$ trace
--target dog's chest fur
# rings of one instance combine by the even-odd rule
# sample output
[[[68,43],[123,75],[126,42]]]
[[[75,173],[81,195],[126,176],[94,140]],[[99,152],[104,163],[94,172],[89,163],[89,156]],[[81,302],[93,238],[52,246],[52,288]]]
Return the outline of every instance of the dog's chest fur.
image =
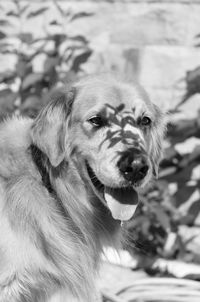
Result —
[[[77,192],[83,189],[85,185],[81,184],[81,188],[75,187],[68,180],[68,175],[74,172],[70,169],[70,165],[66,166],[67,170],[57,174],[49,168],[49,179],[52,191],[46,186],[36,163],[33,159],[30,149],[31,141],[29,135],[32,120],[14,118],[1,126],[0,131],[0,190],[1,194],[0,203],[0,301],[7,301],[9,296],[11,301],[46,301],[58,288],[66,290],[83,301],[93,301],[96,294],[94,283],[95,272],[98,265],[101,249],[108,236],[113,236],[117,231],[119,226],[114,221],[110,222],[110,214],[97,200],[93,200],[91,206],[85,207],[84,202],[88,204],[87,200],[81,202],[80,198],[86,198],[88,193],[86,187],[82,196],[77,196]]]

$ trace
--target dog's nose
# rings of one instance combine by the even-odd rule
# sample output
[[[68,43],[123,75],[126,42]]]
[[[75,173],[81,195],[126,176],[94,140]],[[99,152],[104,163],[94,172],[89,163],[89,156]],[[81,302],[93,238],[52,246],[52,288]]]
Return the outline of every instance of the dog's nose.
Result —
[[[143,180],[146,175],[149,169],[146,158],[138,152],[139,154],[134,154],[134,151],[130,152],[130,151],[124,153],[118,163],[118,166],[120,171],[125,179],[132,182],[133,183],[138,183],[136,182]]]

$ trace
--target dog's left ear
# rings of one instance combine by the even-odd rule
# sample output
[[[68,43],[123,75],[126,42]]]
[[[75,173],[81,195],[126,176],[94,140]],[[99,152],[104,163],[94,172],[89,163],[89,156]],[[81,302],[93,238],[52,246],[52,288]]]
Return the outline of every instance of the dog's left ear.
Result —
[[[70,114],[75,96],[75,88],[72,88],[68,91],[58,91],[51,95],[51,100],[49,103],[39,114],[32,126],[31,133],[32,140],[35,145],[47,156],[52,166],[56,167],[64,160],[65,154],[65,141],[67,125]]]

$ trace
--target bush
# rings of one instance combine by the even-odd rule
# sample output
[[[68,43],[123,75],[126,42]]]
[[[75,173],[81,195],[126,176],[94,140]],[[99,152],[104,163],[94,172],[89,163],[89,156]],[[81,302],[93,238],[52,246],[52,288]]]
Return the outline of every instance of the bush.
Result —
[[[159,257],[170,259],[181,259],[185,261],[200,262],[199,246],[200,244],[200,234],[197,230],[200,226],[200,126],[200,112],[192,119],[177,119],[176,114],[181,111],[181,106],[186,102],[195,94],[200,92],[199,76],[200,72],[200,67],[192,71],[188,72],[186,76],[187,91],[178,105],[169,114],[169,121],[165,147],[164,157],[160,165],[160,175],[158,181],[149,189],[144,193],[141,199],[141,204],[135,218],[126,225],[130,234],[130,239],[135,247],[133,250],[139,257],[142,265],[151,265],[153,260]],[[144,258],[149,258],[151,261],[144,262]]]
[[[79,35],[75,36],[68,34],[66,29],[68,24],[79,18],[89,17],[91,13],[84,12],[74,13],[71,10],[63,11],[57,2],[53,1],[56,10],[60,18],[51,21],[48,25],[48,30],[45,35],[36,39],[30,31],[23,31],[27,28],[23,25],[28,20],[33,19],[43,14],[50,9],[46,6],[40,6],[37,10],[30,9],[30,5],[16,0],[12,0],[13,9],[4,13],[5,17],[0,20],[3,29],[0,33],[0,41],[1,53],[4,55],[12,55],[16,62],[13,70],[6,70],[0,74],[0,83],[3,84],[3,88],[0,92],[0,118],[14,111],[34,117],[47,100],[47,96],[50,91],[58,86],[71,81],[81,73],[81,65],[86,62],[92,53],[88,41],[85,36]],[[39,72],[35,66],[36,64],[41,66]],[[7,33],[11,26],[13,34]]]

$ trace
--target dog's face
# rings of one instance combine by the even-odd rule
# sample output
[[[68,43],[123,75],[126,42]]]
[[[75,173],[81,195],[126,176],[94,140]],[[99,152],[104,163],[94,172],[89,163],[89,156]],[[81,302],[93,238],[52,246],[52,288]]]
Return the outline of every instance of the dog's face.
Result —
[[[136,192],[151,180],[153,176],[157,174],[158,166],[161,155],[161,145],[164,129],[164,121],[162,112],[153,104],[150,101],[144,90],[140,86],[119,82],[111,78],[104,78],[96,78],[83,80],[76,85],[67,106],[62,104],[67,102],[65,97],[53,102],[48,109],[39,118],[35,125],[34,137],[38,145],[47,155],[54,166],[58,165],[63,160],[74,162],[75,167],[81,166],[81,172],[94,193],[105,205],[109,207],[114,218],[122,220],[126,220],[130,218],[134,211],[138,200]],[[44,138],[44,132],[46,140]]]

